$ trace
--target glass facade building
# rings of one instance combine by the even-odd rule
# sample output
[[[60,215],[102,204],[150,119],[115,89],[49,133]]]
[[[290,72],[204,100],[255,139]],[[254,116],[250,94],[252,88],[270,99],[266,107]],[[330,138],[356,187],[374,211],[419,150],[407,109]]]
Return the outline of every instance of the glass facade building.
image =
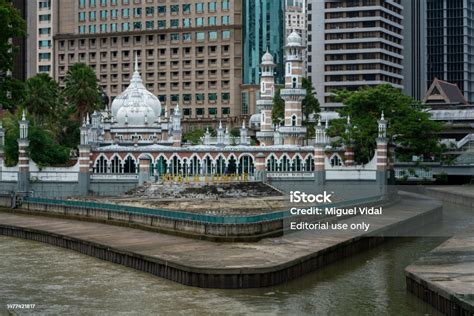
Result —
[[[428,57],[427,68],[427,73],[428,87],[435,77],[436,78],[457,84],[462,91],[470,103],[474,102],[474,61],[472,57],[474,50],[474,27],[473,23],[474,13],[474,0],[427,0],[427,53]]]
[[[275,79],[276,83],[283,83],[284,72],[283,71],[284,56],[283,52],[284,42],[284,0],[243,0],[243,7],[243,84],[259,84],[259,77],[261,56],[263,55],[267,47],[274,57],[274,61],[277,65],[275,72]]]

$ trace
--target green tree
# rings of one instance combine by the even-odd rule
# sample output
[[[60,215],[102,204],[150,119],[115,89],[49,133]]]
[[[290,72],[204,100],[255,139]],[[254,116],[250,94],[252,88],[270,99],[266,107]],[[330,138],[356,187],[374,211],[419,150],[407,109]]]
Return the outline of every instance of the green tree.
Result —
[[[442,124],[430,120],[430,114],[423,111],[423,105],[404,94],[398,89],[387,84],[374,87],[367,87],[354,91],[341,90],[335,92],[335,101],[344,103],[345,107],[339,111],[344,118],[331,122],[330,136],[342,136],[341,140],[346,144],[351,140],[355,146],[355,160],[359,163],[367,163],[375,152],[378,129],[377,121],[383,111],[388,122],[387,136],[396,146],[396,154],[399,159],[405,160],[414,155],[436,155],[440,153],[437,134],[442,128]],[[347,127],[346,120],[347,116],[351,116],[351,128]]]
[[[273,100],[272,113],[272,120],[275,125],[279,124],[282,120],[284,120],[285,107],[285,103],[281,96],[281,90],[279,87],[275,92]]]
[[[303,121],[303,125],[307,127],[308,129],[307,137],[310,138],[314,137],[315,132],[316,117],[314,117],[315,120],[310,121],[310,117],[312,114],[316,114],[320,112],[320,104],[316,96],[311,80],[303,77],[302,86],[306,91],[306,94],[302,102]]]
[[[66,99],[69,104],[75,106],[79,118],[83,118],[88,113],[99,109],[101,102],[99,87],[95,73],[93,69],[85,64],[81,63],[76,63],[69,68],[65,78],[65,88],[63,92]]]
[[[13,70],[13,58],[17,50],[17,48],[10,39],[17,37],[24,37],[26,34],[26,23],[22,18],[20,12],[10,3],[12,1],[0,0],[0,75],[0,107],[7,109],[14,109],[21,100],[23,88],[22,82],[15,79],[8,75],[8,71]]]
[[[37,126],[50,126],[53,124],[57,123],[58,116],[61,114],[61,109],[62,103],[59,86],[49,75],[43,73],[35,76],[27,80],[25,86],[25,91],[24,106],[32,116],[33,123]]]
[[[30,142],[29,151],[28,153],[31,159],[41,167],[48,166],[65,164],[69,159],[70,149],[64,146],[59,145],[55,140],[52,132],[40,126],[35,126],[34,124],[30,124],[28,138]],[[3,125],[5,129],[5,163],[10,166],[15,165],[18,161],[18,143],[17,141],[19,137],[19,119],[18,115],[7,113],[3,119]]]

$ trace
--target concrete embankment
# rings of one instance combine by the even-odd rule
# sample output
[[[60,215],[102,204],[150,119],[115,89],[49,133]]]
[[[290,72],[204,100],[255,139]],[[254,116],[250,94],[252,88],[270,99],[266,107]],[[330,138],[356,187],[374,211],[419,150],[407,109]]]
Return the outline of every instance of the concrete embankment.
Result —
[[[450,239],[424,257],[420,259],[415,263],[406,268],[406,278],[407,290],[434,307],[446,315],[467,316],[474,315],[474,227],[460,235]]]
[[[474,185],[466,185],[464,186],[438,186],[426,187],[425,192],[426,194],[435,198],[442,201],[454,204],[470,207],[474,209]]]
[[[249,288],[273,286],[301,276],[336,261],[376,246],[388,238],[408,229],[417,228],[441,216],[442,208],[439,202],[418,196],[406,195],[398,204],[389,206],[384,212],[388,215],[375,218],[360,216],[355,220],[362,221],[371,221],[372,225],[370,232],[349,232],[337,235],[312,232],[300,232],[263,240],[255,243],[217,243],[180,237],[123,227],[67,219],[25,215],[0,212],[0,234],[15,237],[39,241],[73,250],[105,260],[120,264],[190,286],[210,288]],[[355,221],[354,217],[340,221]]]

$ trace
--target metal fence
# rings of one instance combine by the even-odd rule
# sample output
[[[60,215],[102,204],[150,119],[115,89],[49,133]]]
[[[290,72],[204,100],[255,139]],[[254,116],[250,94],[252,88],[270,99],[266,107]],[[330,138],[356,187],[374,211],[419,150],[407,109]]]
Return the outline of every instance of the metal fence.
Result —
[[[94,209],[116,212],[135,214],[147,215],[178,220],[183,220],[214,224],[241,224],[258,223],[285,219],[291,217],[290,211],[286,210],[263,214],[246,216],[225,216],[198,214],[181,211],[175,211],[137,207],[126,205],[110,204],[84,201],[62,200],[39,198],[29,197],[25,197],[24,202],[43,204],[56,205]],[[382,200],[383,196],[374,196],[372,197],[364,198],[321,205],[320,207],[339,207],[358,204],[376,202]]]

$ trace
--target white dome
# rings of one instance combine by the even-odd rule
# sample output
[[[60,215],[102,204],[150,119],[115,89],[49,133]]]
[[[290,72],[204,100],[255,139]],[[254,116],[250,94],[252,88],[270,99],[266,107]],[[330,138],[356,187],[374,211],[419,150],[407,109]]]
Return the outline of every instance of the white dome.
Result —
[[[112,115],[119,125],[124,125],[126,121],[128,125],[141,126],[145,125],[145,120],[151,125],[161,116],[161,104],[158,98],[146,89],[138,70],[138,63],[136,59],[135,64],[135,71],[129,85],[126,90],[116,97],[112,103]]]
[[[287,46],[302,46],[302,39],[299,34],[295,31],[293,31],[287,38]]]
[[[267,48],[266,52],[262,57],[261,61],[262,65],[273,65],[274,63],[273,57],[272,54],[269,53],[268,48]]]

